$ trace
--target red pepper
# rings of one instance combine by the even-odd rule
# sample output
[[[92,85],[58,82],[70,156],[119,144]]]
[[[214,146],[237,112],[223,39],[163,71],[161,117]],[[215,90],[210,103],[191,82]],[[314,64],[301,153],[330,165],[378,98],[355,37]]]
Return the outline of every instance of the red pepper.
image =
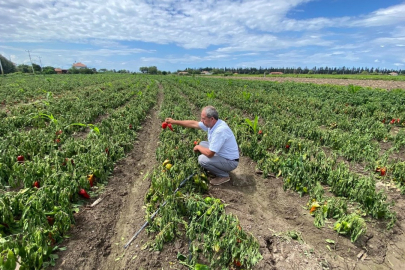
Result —
[[[65,158],[64,163],[63,161],[62,166],[66,166],[68,161],[68,158]]]
[[[198,143],[198,141],[194,141],[194,142],[195,147]]]
[[[167,125],[171,131],[173,131],[172,124],[168,123],[170,124]]]
[[[287,148],[285,149],[289,149],[290,147],[291,146],[287,144],[285,147]]]
[[[33,185],[34,187],[39,188],[40,188],[40,186],[39,181],[35,181]]]
[[[240,261],[236,259],[234,259],[234,265],[238,267],[241,267],[242,265]]]
[[[380,171],[381,176],[384,176],[386,173],[386,168],[382,168]]]
[[[162,128],[165,129],[167,128],[168,124],[165,122],[162,123]]]
[[[82,189],[79,191],[79,195],[80,195],[85,198],[87,199],[91,198],[90,197],[86,191],[84,190],[86,189]]]
[[[50,240],[52,245],[55,245],[56,241],[53,237],[52,233],[50,231],[48,234],[49,241]]]
[[[24,156],[23,155],[19,155],[17,158],[17,160],[19,163],[23,163],[24,161]]]
[[[88,180],[91,187],[93,187],[94,183],[94,176],[95,175],[92,174],[88,175]]]
[[[129,129],[132,129],[133,128],[132,124],[129,124]]]
[[[258,134],[260,134],[258,135],[262,134],[262,130],[259,130]]]
[[[49,225],[52,226],[53,226],[55,219],[49,216],[47,216],[47,220]]]

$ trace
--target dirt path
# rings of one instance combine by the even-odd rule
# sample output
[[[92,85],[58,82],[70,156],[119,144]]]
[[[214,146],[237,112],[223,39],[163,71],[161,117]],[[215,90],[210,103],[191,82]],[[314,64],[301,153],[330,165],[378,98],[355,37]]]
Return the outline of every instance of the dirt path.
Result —
[[[395,89],[405,89],[405,81],[400,81],[378,80],[366,80],[344,79],[339,79],[307,78],[282,77],[281,77],[220,77],[225,78],[251,80],[269,81],[273,81],[284,82],[289,81],[305,83],[325,84],[342,85],[356,85],[364,87],[378,88],[390,90]]]

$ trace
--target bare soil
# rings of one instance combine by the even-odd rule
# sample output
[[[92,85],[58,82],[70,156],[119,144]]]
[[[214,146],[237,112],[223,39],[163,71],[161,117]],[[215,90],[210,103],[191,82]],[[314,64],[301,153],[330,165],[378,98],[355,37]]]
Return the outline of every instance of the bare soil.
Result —
[[[344,79],[334,79],[324,78],[326,79],[318,78],[305,78],[283,77],[274,77],[269,76],[265,77],[230,77],[233,79],[257,80],[264,81],[273,81],[284,82],[288,81],[306,83],[324,84],[343,85],[356,85],[364,87],[378,88],[390,90],[395,89],[405,89],[405,81],[376,80],[366,80]],[[229,78],[228,76],[224,78]]]
[[[284,191],[282,179],[271,175],[264,177],[256,172],[256,164],[250,158],[242,156],[238,167],[231,175],[231,181],[220,186],[209,188],[209,195],[221,199],[227,204],[226,211],[238,216],[243,229],[253,234],[259,242],[263,258],[254,269],[266,270],[271,269],[392,269],[397,270],[404,269],[405,261],[404,209],[405,205],[404,196],[399,193],[397,189],[386,185],[382,185],[391,199],[397,202],[394,208],[398,214],[398,221],[393,230],[387,231],[384,223],[368,219],[368,233],[354,244],[346,237],[335,234],[332,220],[323,229],[317,229],[313,224],[313,218],[305,207],[309,197],[300,197],[296,192]],[[154,238],[142,231],[126,250],[124,246],[145,222],[144,197],[150,185],[150,174],[156,165],[155,153],[159,140],[160,122],[158,118],[159,108],[163,98],[161,93],[157,104],[144,123],[133,149],[126,158],[117,163],[104,193],[100,197],[104,199],[94,207],[89,207],[96,199],[92,199],[76,216],[76,223],[69,232],[71,237],[58,245],[67,247],[67,250],[58,252],[59,258],[51,269],[83,269],[87,270],[104,269],[188,269],[177,261],[177,253],[188,254],[188,242],[183,239],[178,239],[172,243],[166,244],[161,252],[153,251],[144,248],[144,244]],[[300,236],[301,241],[293,240],[286,234],[290,231],[296,231]],[[326,239],[334,240],[335,244],[326,243]]]

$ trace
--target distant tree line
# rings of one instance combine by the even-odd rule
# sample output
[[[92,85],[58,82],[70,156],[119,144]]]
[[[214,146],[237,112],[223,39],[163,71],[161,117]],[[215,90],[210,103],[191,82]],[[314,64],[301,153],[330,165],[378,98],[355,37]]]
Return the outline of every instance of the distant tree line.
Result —
[[[297,67],[277,67],[263,68],[261,67],[257,68],[253,67],[249,68],[215,68],[211,67],[199,68],[187,68],[184,70],[179,70],[176,72],[187,72],[191,75],[196,74],[201,74],[202,71],[207,71],[213,74],[221,74],[226,76],[236,74],[234,73],[243,74],[268,74],[272,72],[281,72],[285,74],[387,74],[392,72],[396,72],[399,74],[405,74],[405,70],[399,69],[401,70],[374,68],[354,67],[350,68],[345,66],[341,67],[316,67],[316,66],[310,69],[306,67],[305,68]],[[51,66],[46,66],[42,68],[39,64],[33,63],[32,66],[24,64],[16,65],[12,62],[0,54],[0,59],[3,69],[4,74],[19,72],[22,73],[31,73],[56,74],[55,68]],[[78,69],[73,67],[67,70],[69,74],[83,74],[106,73],[135,73],[125,69],[119,70],[112,69],[110,70],[104,68],[97,70],[94,68],[88,68]],[[171,74],[171,71],[161,71],[155,66],[151,66],[147,67],[146,66],[138,68],[142,74],[161,75]]]
[[[68,68],[68,73],[71,74],[92,74],[97,73],[97,70],[95,68],[89,69],[91,68],[77,68],[73,67],[69,69]]]
[[[342,67],[316,67],[316,66],[310,69],[306,67],[305,68],[297,67],[279,67],[261,68],[263,67],[255,68],[254,67],[248,68],[214,68],[210,67],[194,69],[188,68],[182,71],[188,72],[190,74],[199,74],[203,71],[208,71],[214,74],[221,74],[230,75],[235,73],[242,74],[268,74],[272,72],[281,72],[285,74],[387,74],[392,72],[396,72],[399,74],[405,74],[405,70],[401,70],[374,68],[355,67],[349,68],[344,66]]]
[[[158,70],[156,66],[150,66],[148,67],[140,67],[139,70],[142,74],[159,75],[164,75],[171,74],[171,72],[162,71]]]

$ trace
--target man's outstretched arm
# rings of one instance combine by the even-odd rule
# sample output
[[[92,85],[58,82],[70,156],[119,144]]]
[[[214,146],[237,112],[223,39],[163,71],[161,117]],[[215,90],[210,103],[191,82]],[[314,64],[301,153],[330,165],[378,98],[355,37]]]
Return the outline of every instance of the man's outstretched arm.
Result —
[[[178,125],[183,127],[190,128],[200,129],[199,122],[194,120],[175,120],[171,118],[167,118],[166,117],[165,122],[169,124]]]

